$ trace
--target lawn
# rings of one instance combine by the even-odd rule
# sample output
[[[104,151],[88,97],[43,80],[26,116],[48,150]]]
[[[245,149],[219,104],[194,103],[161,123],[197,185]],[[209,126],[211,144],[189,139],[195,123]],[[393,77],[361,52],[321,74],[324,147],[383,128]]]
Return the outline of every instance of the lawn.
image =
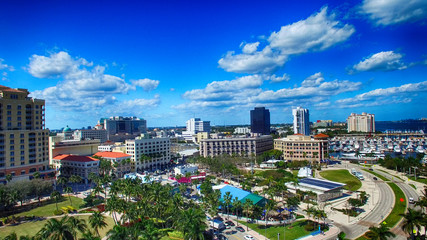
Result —
[[[384,170],[380,170],[380,171],[390,175],[402,181],[405,181],[403,179],[398,176],[392,174]]]
[[[411,179],[413,181],[415,181],[422,183],[427,184],[427,178],[419,178],[418,176],[416,180],[415,180],[414,176],[408,176],[410,180]]]
[[[183,240],[184,238],[182,232],[176,231],[171,231],[173,232],[168,232],[168,235],[166,236],[164,236],[160,239],[163,240]]]
[[[355,191],[359,189],[362,185],[361,181],[356,177],[351,174],[348,170],[326,170],[319,173],[324,178],[328,180],[343,183],[347,185],[344,188],[351,191]]]
[[[50,216],[54,215],[54,211],[56,210],[56,206],[55,202],[53,202],[33,209],[31,210],[15,214],[15,216],[29,216],[31,215],[43,217]],[[79,206],[83,204],[83,199],[71,196],[72,206],[77,209],[81,208]],[[58,209],[61,209],[61,207],[71,206],[68,196],[64,196],[63,200],[60,202],[58,202]]]
[[[265,225],[260,225],[253,223],[248,223],[243,221],[239,221],[240,223],[244,225],[248,225],[251,229],[263,235],[267,234],[267,238],[270,239],[277,239],[277,234],[280,233],[280,237],[283,237],[284,229],[283,225],[279,226],[267,226],[267,228],[265,231]],[[305,230],[304,227],[307,222],[308,221],[297,221],[290,225],[287,225],[286,228],[285,235],[286,239],[296,239],[307,235],[311,233],[310,232]]]
[[[389,182],[388,184],[392,189],[394,193],[395,197],[395,204],[393,208],[391,213],[389,214],[385,220],[387,226],[391,228],[395,226],[402,217],[401,218],[400,214],[404,214],[407,206],[406,207],[406,202],[407,200],[403,192],[395,183],[391,183]],[[400,199],[404,199],[404,202],[401,202]]]
[[[2,228],[1,227],[0,235],[0,239],[2,239],[6,236],[13,232],[14,232],[18,235],[18,239],[21,236],[30,235],[28,236],[33,236],[43,227],[47,220],[43,220],[41,221],[28,222],[14,226],[9,226]],[[106,217],[106,221],[108,225],[106,228],[100,229],[99,230],[101,237],[105,236],[108,231],[113,228],[114,224],[114,220],[110,217]],[[89,215],[84,215],[82,216],[75,216],[76,218],[83,219],[87,222],[88,222]]]

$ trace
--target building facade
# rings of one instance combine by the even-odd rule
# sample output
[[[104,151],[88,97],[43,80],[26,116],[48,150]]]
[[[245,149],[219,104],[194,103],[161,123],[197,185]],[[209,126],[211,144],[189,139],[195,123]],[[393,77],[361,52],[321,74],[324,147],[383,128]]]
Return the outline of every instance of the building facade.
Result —
[[[250,134],[251,132],[251,130],[247,127],[238,127],[234,129],[234,133],[237,134]]]
[[[100,144],[100,139],[88,140],[65,140],[60,136],[49,136],[49,158],[52,159],[56,156],[61,154],[64,155],[74,155],[87,156],[91,156],[97,152],[98,152],[98,147]]]
[[[48,141],[49,131],[45,129],[45,101],[40,99],[35,99],[27,96],[31,93],[26,89],[14,89],[4,86],[0,86],[0,182],[5,182],[6,175],[10,174],[12,179],[29,179],[35,172],[39,172],[42,178],[53,176],[54,170],[49,167]]]
[[[232,154],[243,156],[256,156],[261,154],[266,151],[273,149],[273,140],[272,136],[268,135],[263,136],[247,138],[235,138],[213,139],[204,139],[200,141],[200,155],[204,157],[212,157],[222,155],[234,155]]]
[[[73,134],[73,138],[75,139],[82,140],[88,140],[99,139],[101,143],[103,143],[107,141],[107,131],[103,129],[99,130],[93,129],[83,129],[81,130],[75,130]]]
[[[333,125],[333,121],[331,120],[317,120],[314,124],[313,122],[313,127],[332,127]]]
[[[375,115],[373,114],[364,113],[360,114],[351,113],[351,115],[347,118],[347,122],[348,132],[354,132],[352,131],[359,132],[375,132]]]
[[[310,126],[309,115],[309,111],[310,110],[299,107],[296,107],[298,108],[292,110],[292,113],[294,118],[293,122],[293,126],[294,134],[297,134],[310,135]]]
[[[194,135],[195,135],[200,132],[205,132],[208,134],[210,133],[211,129],[210,125],[210,121],[203,121],[199,118],[192,118],[186,122],[186,131],[183,131],[182,133],[182,137],[187,141],[193,141],[196,139]]]
[[[108,140],[121,141],[127,139],[136,137],[142,133],[146,133],[147,127],[146,120],[135,117],[130,117],[114,116],[116,117],[111,117],[107,119],[103,119],[105,124],[103,124],[104,128],[107,132],[107,136]]]
[[[254,110],[250,110],[251,126],[251,133],[254,134],[262,135],[266,135],[270,134],[270,114],[269,110],[264,107],[255,107]]]
[[[88,156],[81,156],[75,155],[61,154],[56,156],[52,160],[52,165],[56,170],[57,176],[68,177],[73,175],[77,175],[81,177],[83,181],[87,184],[89,180],[88,178],[90,173],[94,173],[98,176],[99,166],[99,160]]]
[[[328,155],[328,140],[324,138],[315,139],[309,136],[299,134],[287,136],[287,138],[277,139],[274,140],[274,149],[282,151],[284,160],[299,161],[306,160],[312,162],[320,162],[324,160]]]
[[[142,172],[148,170],[153,170],[163,168],[169,165],[171,160],[171,156],[170,152],[171,144],[169,138],[150,138],[143,136],[136,138],[132,140],[126,140],[126,154],[131,155],[131,160],[133,164],[132,170],[138,172]]]
[[[131,155],[125,154],[126,153],[112,152],[98,152],[94,154],[94,157],[99,157],[104,159],[109,160],[112,162],[113,169],[112,171],[115,175],[116,177],[120,178],[124,177],[125,174],[132,172],[132,168]]]

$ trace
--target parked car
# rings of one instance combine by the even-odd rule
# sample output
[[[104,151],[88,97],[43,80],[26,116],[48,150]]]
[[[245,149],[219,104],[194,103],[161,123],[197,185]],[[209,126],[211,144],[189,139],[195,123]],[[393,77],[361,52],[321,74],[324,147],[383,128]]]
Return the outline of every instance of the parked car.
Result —
[[[245,235],[244,238],[247,240],[254,240],[255,238],[253,236],[249,235]]]
[[[225,223],[228,227],[228,225],[231,226],[235,226],[235,224],[231,221],[226,221]]]
[[[238,226],[240,227],[236,227],[235,229],[241,232],[245,232],[245,231],[242,227]]]
[[[377,177],[373,177],[373,180],[378,180]]]

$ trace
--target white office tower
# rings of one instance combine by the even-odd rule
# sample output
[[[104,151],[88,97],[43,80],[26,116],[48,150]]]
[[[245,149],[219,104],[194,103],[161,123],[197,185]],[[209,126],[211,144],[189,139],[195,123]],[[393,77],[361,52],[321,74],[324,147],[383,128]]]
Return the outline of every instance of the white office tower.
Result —
[[[207,132],[209,133],[211,129],[210,125],[210,121],[201,121],[201,119],[199,118],[192,118],[186,122],[186,131],[183,131],[182,136],[183,136],[185,140],[193,140],[194,142],[193,136],[199,132]]]
[[[351,114],[347,119],[348,132],[375,132],[375,115],[373,114],[364,113],[360,114],[351,113]]]
[[[310,110],[299,107],[296,107],[298,108],[292,110],[293,115],[294,119],[293,124],[294,134],[297,134],[310,135],[309,116],[309,111]]]

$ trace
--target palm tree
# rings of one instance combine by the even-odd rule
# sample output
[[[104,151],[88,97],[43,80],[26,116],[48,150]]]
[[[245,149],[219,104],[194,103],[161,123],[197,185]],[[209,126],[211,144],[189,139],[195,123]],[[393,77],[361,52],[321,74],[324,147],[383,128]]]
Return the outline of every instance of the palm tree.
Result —
[[[373,226],[369,228],[370,231],[366,233],[366,236],[373,240],[386,240],[391,237],[395,237],[396,235],[389,230],[391,229],[384,224],[380,224],[380,226],[378,227]]]
[[[57,179],[57,183],[62,185],[62,187],[63,189],[68,182],[68,180],[64,177],[60,177]]]
[[[115,225],[112,229],[107,232],[108,239],[111,240],[119,240],[128,239],[129,237],[128,229],[126,227],[118,225]]]
[[[70,201],[70,205],[72,206],[72,202],[70,194],[71,193],[73,192],[72,188],[67,186],[66,188],[65,186],[64,192],[69,194],[68,195]]]
[[[415,228],[416,230],[418,235],[418,231],[420,230],[423,219],[423,215],[421,211],[413,210],[415,209],[408,208],[408,211],[404,214],[400,214],[400,216],[404,217],[404,220],[402,224],[402,230],[411,235],[411,237],[413,240],[415,236],[414,233]]]
[[[58,206],[57,204],[59,199],[60,201],[61,195],[58,191],[53,191],[50,196],[52,200],[53,199],[55,201],[56,207],[57,212],[58,210]]]
[[[17,240],[18,238],[16,233],[14,232],[11,233],[4,238],[3,240]]]
[[[37,233],[37,236],[42,239],[63,240],[73,240],[73,230],[69,222],[68,221],[68,216],[66,216],[59,220],[55,219],[57,218],[52,218],[48,220],[41,230]]]
[[[73,238],[76,239],[77,235],[77,231],[84,233],[86,229],[87,229],[85,220],[83,219],[79,219],[71,216],[70,218],[69,216],[68,223],[69,223],[72,230]]]
[[[176,226],[183,234],[185,240],[189,240],[204,239],[204,237],[203,233],[207,227],[205,221],[206,217],[203,211],[199,208],[191,208],[180,213],[179,220],[175,223],[180,225]]]
[[[89,218],[89,222],[91,226],[95,231],[100,238],[99,230],[98,232],[99,227],[100,228],[103,228],[107,226],[107,224],[105,220],[105,216],[103,216],[101,212],[94,212]]]
[[[69,181],[75,184],[76,186],[76,184],[81,182],[82,180],[82,178],[78,175],[72,175],[69,179]],[[74,191],[76,191],[75,189]]]
[[[14,177],[10,174],[7,174],[5,177],[5,178],[8,184],[12,179]]]
[[[232,196],[230,192],[226,192],[223,198],[223,200],[224,204],[227,209],[227,210],[228,220],[229,218],[229,207],[231,203],[232,199]]]
[[[78,239],[81,240],[101,240],[101,238],[97,236],[94,236],[94,235],[91,231],[87,230],[87,231],[83,233],[81,238]]]

